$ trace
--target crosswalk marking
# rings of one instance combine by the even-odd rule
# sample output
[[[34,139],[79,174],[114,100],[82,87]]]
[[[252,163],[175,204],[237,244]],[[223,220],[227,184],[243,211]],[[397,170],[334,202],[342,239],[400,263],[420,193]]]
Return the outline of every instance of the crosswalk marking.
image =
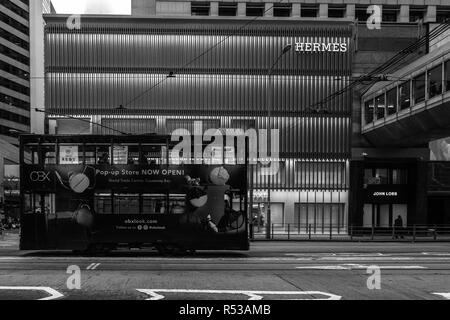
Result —
[[[90,270],[94,270],[98,268],[101,264],[102,263],[92,263],[85,269]]]

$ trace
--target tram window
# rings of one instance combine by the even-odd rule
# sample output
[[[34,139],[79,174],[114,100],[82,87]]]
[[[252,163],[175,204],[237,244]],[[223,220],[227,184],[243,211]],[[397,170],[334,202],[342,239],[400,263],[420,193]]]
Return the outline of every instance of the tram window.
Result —
[[[387,111],[388,115],[391,115],[397,112],[397,88],[395,87],[387,92],[386,95],[386,100]]]
[[[442,66],[440,63],[439,65],[428,71],[428,90],[429,98],[442,94]]]
[[[165,146],[157,145],[142,145],[142,155],[140,163],[143,164],[154,164],[158,165],[165,164],[165,153],[163,157],[163,153],[166,150]]]
[[[128,147],[128,151],[127,164],[131,165],[135,165],[139,164],[139,145],[129,145]]]
[[[82,162],[82,158],[81,160],[80,154],[82,150],[81,146],[75,145],[60,145],[59,148],[59,164],[63,165],[68,164],[81,164]]]
[[[164,214],[166,211],[166,197],[165,195],[157,194],[147,194],[143,195],[143,214]]]
[[[372,99],[370,100],[365,102],[365,116],[366,124],[373,122],[374,118],[374,100]]]
[[[445,72],[444,77],[445,91],[450,91],[450,60],[447,60],[445,63]]]
[[[41,162],[39,163],[48,164],[56,164],[56,158],[55,145],[42,145],[41,148],[41,154],[43,158]]]
[[[385,95],[383,94],[381,95],[376,97],[375,100],[375,105],[377,117],[377,119],[381,119],[385,117]]]
[[[41,214],[45,212],[47,214],[55,214],[55,194],[45,194],[25,193],[23,198],[24,204],[24,210],[25,214]]]
[[[111,206],[112,201],[111,194],[96,194],[94,197],[94,204],[95,212],[98,214],[111,214],[112,212],[112,204]]]
[[[97,146],[96,151],[97,164],[110,164],[110,147],[108,146]]]
[[[186,195],[184,194],[180,194],[174,195],[176,194],[171,194],[169,197],[169,213],[172,214],[181,214],[185,213],[186,207]]]
[[[139,195],[131,194],[119,194],[114,196],[114,212],[115,214],[126,215],[133,215],[139,214]]]
[[[83,145],[83,152],[84,160],[85,164],[92,165],[96,164],[96,147],[94,146],[85,145],[84,147]]]

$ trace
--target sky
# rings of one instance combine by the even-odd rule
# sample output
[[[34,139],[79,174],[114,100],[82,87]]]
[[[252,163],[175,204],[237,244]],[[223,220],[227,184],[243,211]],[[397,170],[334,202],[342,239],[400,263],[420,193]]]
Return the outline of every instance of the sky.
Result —
[[[81,14],[85,13],[90,14],[131,14],[131,0],[52,0],[53,5],[57,13],[68,14]]]

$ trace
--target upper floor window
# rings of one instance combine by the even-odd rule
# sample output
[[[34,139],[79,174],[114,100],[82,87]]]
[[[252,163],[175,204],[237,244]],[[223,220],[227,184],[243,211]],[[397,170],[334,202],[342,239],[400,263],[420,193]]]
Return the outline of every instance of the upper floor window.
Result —
[[[302,3],[301,6],[301,16],[304,17],[318,17],[319,9],[319,8],[318,4],[307,4]]]
[[[265,4],[263,3],[247,3],[246,10],[246,15],[249,16],[264,16],[265,8]]]
[[[438,6],[437,8],[436,17],[436,21],[440,23],[442,23],[446,21],[448,19],[450,19],[450,6]]]
[[[424,19],[426,11],[426,7],[424,6],[410,6],[409,14],[410,18],[410,22],[416,22]]]
[[[400,109],[402,110],[410,107],[411,105],[411,81],[406,81],[399,86],[399,99]]]
[[[399,8],[400,7],[396,6],[383,5],[382,10],[382,21],[385,22],[396,22],[399,12]]]
[[[328,7],[328,17],[331,18],[344,18],[345,16],[346,11],[346,7],[345,5],[341,5],[329,4]]]
[[[450,91],[450,60],[448,60],[445,62],[444,69],[445,67],[444,77],[445,91]]]
[[[442,94],[442,66],[440,63],[439,65],[428,71],[428,92],[429,98]]]
[[[191,5],[191,15],[196,16],[208,16],[210,13],[210,3],[208,2],[192,2]]]
[[[386,100],[387,114],[390,115],[395,114],[393,113],[397,112],[397,104],[398,106],[397,99],[397,88],[395,87],[387,92],[386,95]]]
[[[370,100],[365,102],[365,116],[366,124],[373,122],[374,118],[374,103],[373,99]]]
[[[381,119],[385,117],[385,98],[384,94],[380,95],[375,98],[375,104],[377,116],[377,119]]]
[[[292,8],[292,4],[290,3],[275,3],[273,7],[273,16],[278,17],[290,17],[291,15]]]
[[[367,11],[368,6],[366,5],[356,5],[355,8],[355,18],[359,20],[358,21],[362,22],[366,22],[370,16],[370,15]]]
[[[425,100],[425,73],[423,73],[413,78],[413,89],[414,103],[416,104],[421,102]]]
[[[219,3],[219,16],[236,16],[237,14],[237,3],[226,3],[228,2],[222,3],[223,2]]]

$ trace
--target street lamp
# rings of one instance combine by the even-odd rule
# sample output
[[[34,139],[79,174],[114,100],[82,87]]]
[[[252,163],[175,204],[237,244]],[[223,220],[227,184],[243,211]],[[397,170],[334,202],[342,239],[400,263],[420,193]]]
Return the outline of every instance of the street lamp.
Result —
[[[274,69],[283,56],[291,50],[293,44],[289,44],[284,47],[282,51],[274,62],[270,69],[268,71],[268,77],[266,95],[267,93],[266,102],[268,117],[268,145],[267,152],[271,152],[272,148],[271,147],[271,131],[272,127],[271,122],[271,114],[273,106],[272,107],[273,93],[273,79],[272,74]],[[271,239],[271,211],[270,207],[271,197],[271,181],[272,169],[268,174],[268,188],[267,199],[268,203],[266,217],[266,239]],[[269,156],[272,157],[272,154]]]

